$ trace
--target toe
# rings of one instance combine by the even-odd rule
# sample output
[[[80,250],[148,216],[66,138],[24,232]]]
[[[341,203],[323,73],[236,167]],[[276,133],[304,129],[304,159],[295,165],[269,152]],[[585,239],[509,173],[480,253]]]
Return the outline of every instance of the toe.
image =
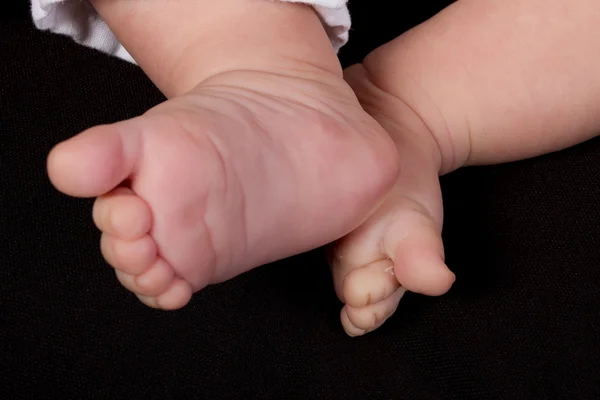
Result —
[[[120,270],[116,269],[115,272],[117,278],[120,284],[128,290],[133,293],[137,294],[139,290],[136,283],[136,276],[124,272]]]
[[[166,291],[175,277],[174,269],[169,265],[163,259],[159,258],[149,270],[136,277],[135,282],[138,289],[135,293],[151,296],[160,294]]]
[[[350,300],[355,307],[366,305],[368,296],[379,299],[379,290],[360,283],[367,278],[371,283],[375,281],[384,285],[383,291],[389,291],[389,286],[398,284],[390,279],[391,275],[388,268],[394,264],[389,260],[388,255],[384,253],[381,244],[381,239],[385,231],[378,220],[385,220],[376,215],[354,231],[328,248],[328,256],[334,283],[334,289],[340,300],[345,303]],[[349,300],[345,299],[346,295],[350,296]]]
[[[343,285],[343,296],[347,305],[355,308],[359,308],[382,301],[395,293],[401,287],[394,274],[394,265],[391,260],[387,259],[372,263],[366,266],[351,271],[345,278]]]
[[[396,277],[403,287],[412,292],[433,296],[438,296],[447,292],[455,281],[455,276],[448,268],[444,261],[444,251],[440,228],[433,221],[429,216],[418,207],[407,207],[400,210],[397,217],[385,235],[384,244],[386,251],[394,260]]]
[[[372,331],[378,328],[395,312],[402,297],[407,290],[403,288],[399,288],[390,296],[379,302],[363,307],[356,308],[346,305],[341,312],[341,320],[345,331],[351,336],[359,336]]]
[[[49,178],[57,189],[69,195],[80,197],[93,197],[101,195],[113,189],[129,176],[135,169],[140,153],[139,133],[142,129],[139,120],[135,119],[111,125],[94,127],[56,146],[49,154],[47,164]]]
[[[153,308],[165,310],[175,310],[184,307],[190,300],[192,296],[192,289],[189,283],[179,278],[175,278],[164,292],[157,296],[152,297],[140,295],[137,296],[142,303]]]
[[[163,259],[158,259],[150,269],[139,276],[131,275],[117,269],[116,274],[119,281],[125,288],[136,294],[144,296],[156,296],[161,294],[167,290],[175,277],[174,272],[170,266]]]
[[[131,240],[140,238],[147,234],[150,230],[152,222],[152,217],[150,209],[144,201],[133,193],[130,189],[120,188],[98,198],[95,203],[93,209],[93,218],[96,225],[100,230],[122,239]]]
[[[156,245],[153,239],[148,235],[136,240],[131,241],[123,240],[109,234],[104,233],[101,238],[101,247],[102,253],[106,261],[112,266],[127,274],[134,275],[139,275],[148,270],[155,262],[157,255]]]
[[[367,330],[359,328],[353,325],[353,324],[349,319],[346,307],[344,307],[341,312],[340,317],[343,328],[347,335],[351,337],[356,337],[361,336],[367,333]]]
[[[157,303],[160,308],[164,310],[172,310],[181,308],[189,302],[192,296],[192,288],[189,283],[182,279],[176,279],[166,291],[157,297]]]

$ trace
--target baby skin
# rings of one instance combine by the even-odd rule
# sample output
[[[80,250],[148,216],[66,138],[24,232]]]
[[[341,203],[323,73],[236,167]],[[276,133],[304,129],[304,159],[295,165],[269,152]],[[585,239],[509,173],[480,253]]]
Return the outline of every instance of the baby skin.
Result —
[[[102,234],[102,252],[123,285],[150,306],[169,310],[185,306],[193,292],[268,262],[317,247],[345,236],[331,247],[331,262],[336,292],[345,304],[341,316],[345,331],[353,337],[372,331],[392,315],[406,290],[429,295],[445,294],[455,277],[445,266],[441,232],[443,216],[438,176],[464,166],[510,161],[564,148],[592,137],[600,130],[599,112],[589,105],[599,104],[600,90],[597,63],[600,34],[593,35],[600,17],[592,0],[571,5],[555,0],[545,2],[508,0],[497,5],[478,1],[459,1],[432,19],[372,53],[362,64],[347,69],[344,78],[317,16],[306,6],[247,0],[185,0],[157,9],[156,2],[93,0],[97,10],[169,100],[140,117],[111,125],[93,128],[54,148],[48,162],[50,178],[58,189],[73,196],[97,197],[93,217]],[[224,27],[223,19],[236,22]]]
[[[48,159],[49,178],[60,191],[77,197],[97,197],[92,216],[102,233],[101,248],[106,261],[115,268],[119,281],[149,306],[168,310],[183,307],[195,291],[233,277],[256,266],[322,246],[350,233],[374,211],[395,181],[398,168],[397,154],[390,136],[363,109],[344,79],[337,57],[316,13],[309,6],[254,0],[185,0],[170,2],[94,0],[94,6],[151,79],[170,99],[137,118],[88,130],[54,148]]]
[[[361,226],[332,247],[331,263],[338,296],[346,304],[341,313],[342,324],[349,335],[358,336],[376,329],[392,315],[406,290],[428,295],[438,295],[447,291],[453,280],[445,267],[441,235],[443,215],[441,193],[438,177],[464,166],[500,163],[522,159],[566,148],[600,134],[600,10],[594,0],[566,3],[559,0],[507,0],[500,2],[473,0],[459,0],[431,19],[373,52],[362,63],[346,70],[345,76],[366,110],[381,123],[397,145],[401,169],[396,184],[384,204]]]

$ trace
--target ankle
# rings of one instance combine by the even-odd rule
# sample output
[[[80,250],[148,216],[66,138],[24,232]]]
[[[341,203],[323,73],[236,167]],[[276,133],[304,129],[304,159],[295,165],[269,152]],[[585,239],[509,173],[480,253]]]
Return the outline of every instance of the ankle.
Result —
[[[288,3],[273,3],[262,0],[250,6],[243,18],[248,20],[234,30],[220,33],[217,38],[213,33],[208,41],[201,38],[192,39],[176,59],[169,74],[170,93],[180,94],[189,90],[208,78],[231,71],[252,71],[294,76],[313,73],[324,73],[342,75],[341,66],[326,34],[315,12],[307,6]]]
[[[96,9],[144,71],[168,97],[179,95],[191,89],[207,78],[222,72],[240,70],[282,72],[295,70],[300,65],[341,75],[341,68],[334,50],[317,14],[311,7],[301,4],[275,2],[263,0],[182,0],[169,3],[168,7],[161,1],[133,1],[92,0]]]
[[[464,93],[460,92],[446,93],[437,89],[437,85],[432,87],[431,82],[437,82],[440,74],[436,67],[428,62],[423,62],[417,48],[403,44],[401,38],[383,46],[366,57],[362,65],[365,70],[366,81],[372,86],[380,99],[379,107],[386,110],[386,117],[393,122],[396,132],[400,130],[412,132],[415,143],[420,148],[425,148],[434,157],[439,174],[442,175],[453,171],[461,167],[467,162],[470,151],[470,140],[468,121],[459,105]],[[396,135],[406,138],[406,134],[401,133]],[[411,60],[411,62],[404,62],[399,59]]]
[[[367,63],[352,65],[345,72],[345,78],[357,96],[362,106],[385,130],[395,144],[398,151],[404,154],[408,153],[417,158],[425,158],[431,160],[429,164],[436,174],[441,174],[446,170],[449,156],[443,151],[428,119],[428,115],[423,113],[423,105],[415,102],[414,98],[407,96],[406,93],[390,90],[369,67]]]

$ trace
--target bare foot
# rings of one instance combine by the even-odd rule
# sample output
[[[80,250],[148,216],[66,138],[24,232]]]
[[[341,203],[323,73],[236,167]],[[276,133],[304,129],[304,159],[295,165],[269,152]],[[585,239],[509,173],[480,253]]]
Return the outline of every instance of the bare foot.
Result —
[[[94,207],[94,222],[103,233],[101,244],[103,256],[116,270],[119,281],[152,308],[174,309],[184,306],[194,292],[208,285],[226,280],[259,265],[317,247],[342,237],[363,222],[389,190],[397,176],[397,154],[389,137],[377,123],[363,111],[351,90],[339,76],[321,73],[287,76],[259,72],[228,72],[208,79],[189,93],[161,104],[140,117],[110,125],[94,127],[57,146],[49,155],[48,168],[51,181],[62,192],[77,197],[98,197]]]
[[[418,116],[403,102],[383,92],[373,84],[362,66],[358,65],[346,70],[346,78],[357,94],[365,109],[381,123],[395,142],[400,158],[400,175],[391,193],[381,208],[360,227],[331,247],[331,265],[337,294],[345,305],[341,313],[342,326],[350,336],[359,336],[372,331],[382,325],[395,311],[404,293],[408,291],[434,296],[444,294],[451,286],[456,278],[445,265],[443,245],[441,237],[443,214],[439,177],[444,156],[441,152],[436,140]]]

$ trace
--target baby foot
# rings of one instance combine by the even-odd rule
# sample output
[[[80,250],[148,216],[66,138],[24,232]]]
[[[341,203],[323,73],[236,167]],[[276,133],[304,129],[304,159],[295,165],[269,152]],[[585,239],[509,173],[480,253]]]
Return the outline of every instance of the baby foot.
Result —
[[[342,237],[363,222],[389,190],[397,176],[397,155],[389,137],[377,123],[363,111],[351,90],[339,76],[319,74],[292,77],[260,72],[228,72],[205,81],[189,93],[161,104],[140,117],[110,125],[94,127],[59,145],[51,153],[48,161],[49,177],[58,190],[73,196],[97,198],[93,214],[95,223],[102,232],[101,248],[106,261],[115,268],[119,281],[150,307],[175,310],[185,305],[193,293],[208,285],[226,280],[257,266],[320,246]]]
[[[359,336],[377,329],[394,313],[403,295],[407,291],[434,296],[445,294],[456,278],[445,265],[443,245],[441,237],[443,213],[439,176],[442,162],[442,155],[436,141],[421,120],[412,110],[397,99],[387,96],[371,83],[359,65],[346,70],[346,78],[356,92],[365,109],[381,123],[395,141],[400,158],[400,171],[398,179],[383,205],[364,224],[330,248],[330,259],[336,292],[345,305],[341,312],[342,325],[349,336]]]
[[[383,324],[395,311],[403,295],[407,291],[433,296],[444,294],[454,282],[454,276],[444,264],[444,253],[442,244],[440,215],[433,214],[425,199],[421,199],[418,192],[406,185],[406,181],[400,178],[384,205],[363,225],[341,240],[332,248],[331,263],[336,292],[345,305],[342,310],[341,317],[343,327],[350,336],[359,336],[374,330]],[[440,197],[433,195],[431,199]]]

